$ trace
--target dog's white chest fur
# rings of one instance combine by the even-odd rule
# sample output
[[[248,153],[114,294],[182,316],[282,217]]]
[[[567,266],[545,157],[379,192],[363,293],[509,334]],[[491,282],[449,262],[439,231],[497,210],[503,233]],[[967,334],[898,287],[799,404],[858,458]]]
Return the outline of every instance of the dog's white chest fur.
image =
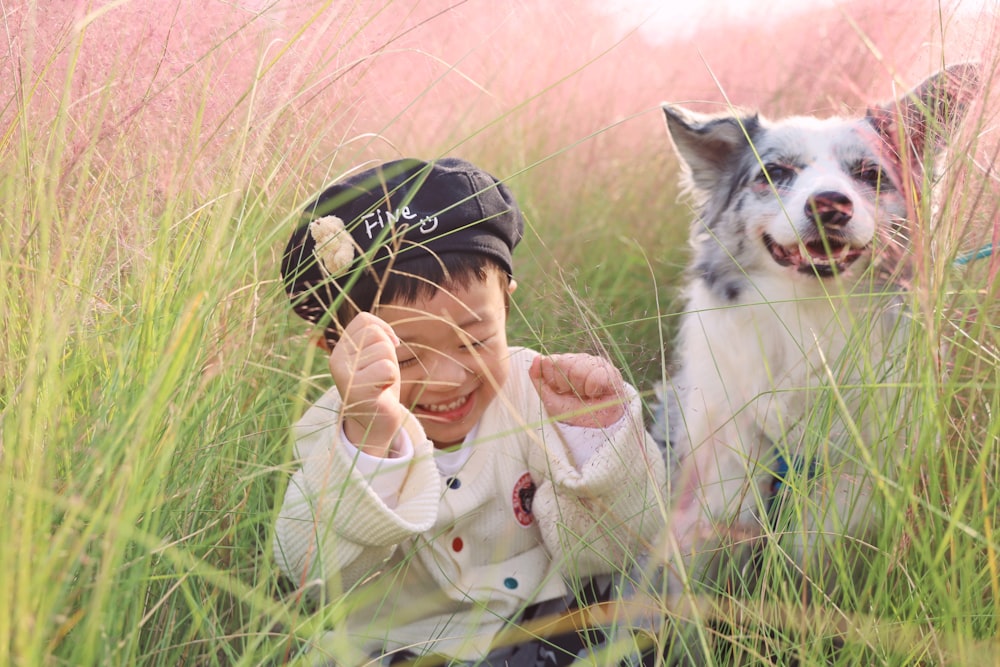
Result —
[[[690,290],[688,308],[676,345],[685,362],[671,384],[677,407],[671,424],[673,453],[682,462],[676,478],[681,506],[689,503],[702,509],[688,516],[692,523],[728,515],[737,522],[760,523],[760,496],[745,487],[754,480],[762,493],[772,479],[771,466],[775,458],[822,457],[827,468],[844,475],[851,468],[850,435],[842,418],[828,418],[822,425],[828,445],[823,452],[816,452],[817,435],[804,432],[809,428],[807,411],[823,401],[836,410],[828,389],[833,386],[849,410],[858,409],[858,394],[869,393],[874,377],[885,377],[896,360],[892,347],[902,330],[894,309],[888,301],[798,293],[793,284],[757,285],[783,298],[745,303],[724,303],[700,280]],[[682,535],[695,526],[673,525]]]
[[[776,440],[790,423],[798,421],[804,406],[800,391],[814,385],[822,371],[824,356],[820,344],[833,355],[839,354],[847,337],[836,331],[838,327],[829,304],[818,302],[802,306],[782,301],[749,305],[720,304],[701,282],[693,287],[686,318],[677,345],[688,361],[674,383],[675,390],[684,397],[686,419],[704,422],[693,430],[709,438],[726,432],[742,441],[762,435]],[[702,443],[679,437],[675,442],[675,454],[682,459]],[[759,457],[758,442],[731,442],[731,446],[751,449],[750,454]],[[750,428],[726,429],[732,419]]]

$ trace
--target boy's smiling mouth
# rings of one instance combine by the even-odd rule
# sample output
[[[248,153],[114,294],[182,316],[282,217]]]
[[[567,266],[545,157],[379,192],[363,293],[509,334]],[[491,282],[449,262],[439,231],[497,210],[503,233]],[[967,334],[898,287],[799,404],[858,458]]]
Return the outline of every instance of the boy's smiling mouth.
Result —
[[[466,395],[447,403],[431,404],[417,404],[419,409],[435,413],[441,413],[450,411],[458,408],[465,404],[469,397],[470,396]]]
[[[434,403],[423,403],[415,405],[415,411],[422,416],[430,417],[436,421],[450,422],[462,420],[469,412],[473,406],[473,394],[469,393],[446,402]]]

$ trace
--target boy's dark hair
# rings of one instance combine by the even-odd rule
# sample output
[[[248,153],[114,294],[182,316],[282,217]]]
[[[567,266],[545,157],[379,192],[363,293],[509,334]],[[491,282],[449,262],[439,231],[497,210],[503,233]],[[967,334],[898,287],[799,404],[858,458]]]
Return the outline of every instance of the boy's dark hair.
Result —
[[[461,159],[447,158],[431,163],[410,159],[391,162],[348,178],[326,189],[306,210],[308,222],[294,231],[282,259],[282,277],[296,313],[310,322],[325,324],[327,342],[336,343],[338,332],[356,313],[373,309],[380,302],[408,303],[446,287],[465,287],[488,276],[494,268],[509,282],[512,272],[512,251],[523,235],[524,220],[508,188],[488,174]]]

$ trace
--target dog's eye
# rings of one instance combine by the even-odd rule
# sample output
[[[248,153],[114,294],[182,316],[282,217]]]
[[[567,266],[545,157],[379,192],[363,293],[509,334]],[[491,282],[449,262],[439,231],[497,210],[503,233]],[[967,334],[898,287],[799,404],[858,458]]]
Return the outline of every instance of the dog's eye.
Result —
[[[855,178],[859,181],[875,189],[888,190],[893,187],[886,172],[880,166],[866,163],[862,163],[855,169]]]
[[[768,176],[770,176],[770,183],[776,186],[788,184],[795,178],[796,172],[791,168],[775,163],[767,163],[758,175],[756,181],[760,184],[765,185],[769,184]]]

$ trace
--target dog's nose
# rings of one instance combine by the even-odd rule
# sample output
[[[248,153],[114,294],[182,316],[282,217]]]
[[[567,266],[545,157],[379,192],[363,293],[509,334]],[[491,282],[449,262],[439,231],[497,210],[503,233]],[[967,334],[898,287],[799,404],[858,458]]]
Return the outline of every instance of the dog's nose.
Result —
[[[805,212],[806,216],[816,221],[818,225],[827,228],[841,228],[849,222],[853,215],[853,204],[850,198],[842,193],[834,191],[824,191],[813,195],[809,198],[805,206]]]

